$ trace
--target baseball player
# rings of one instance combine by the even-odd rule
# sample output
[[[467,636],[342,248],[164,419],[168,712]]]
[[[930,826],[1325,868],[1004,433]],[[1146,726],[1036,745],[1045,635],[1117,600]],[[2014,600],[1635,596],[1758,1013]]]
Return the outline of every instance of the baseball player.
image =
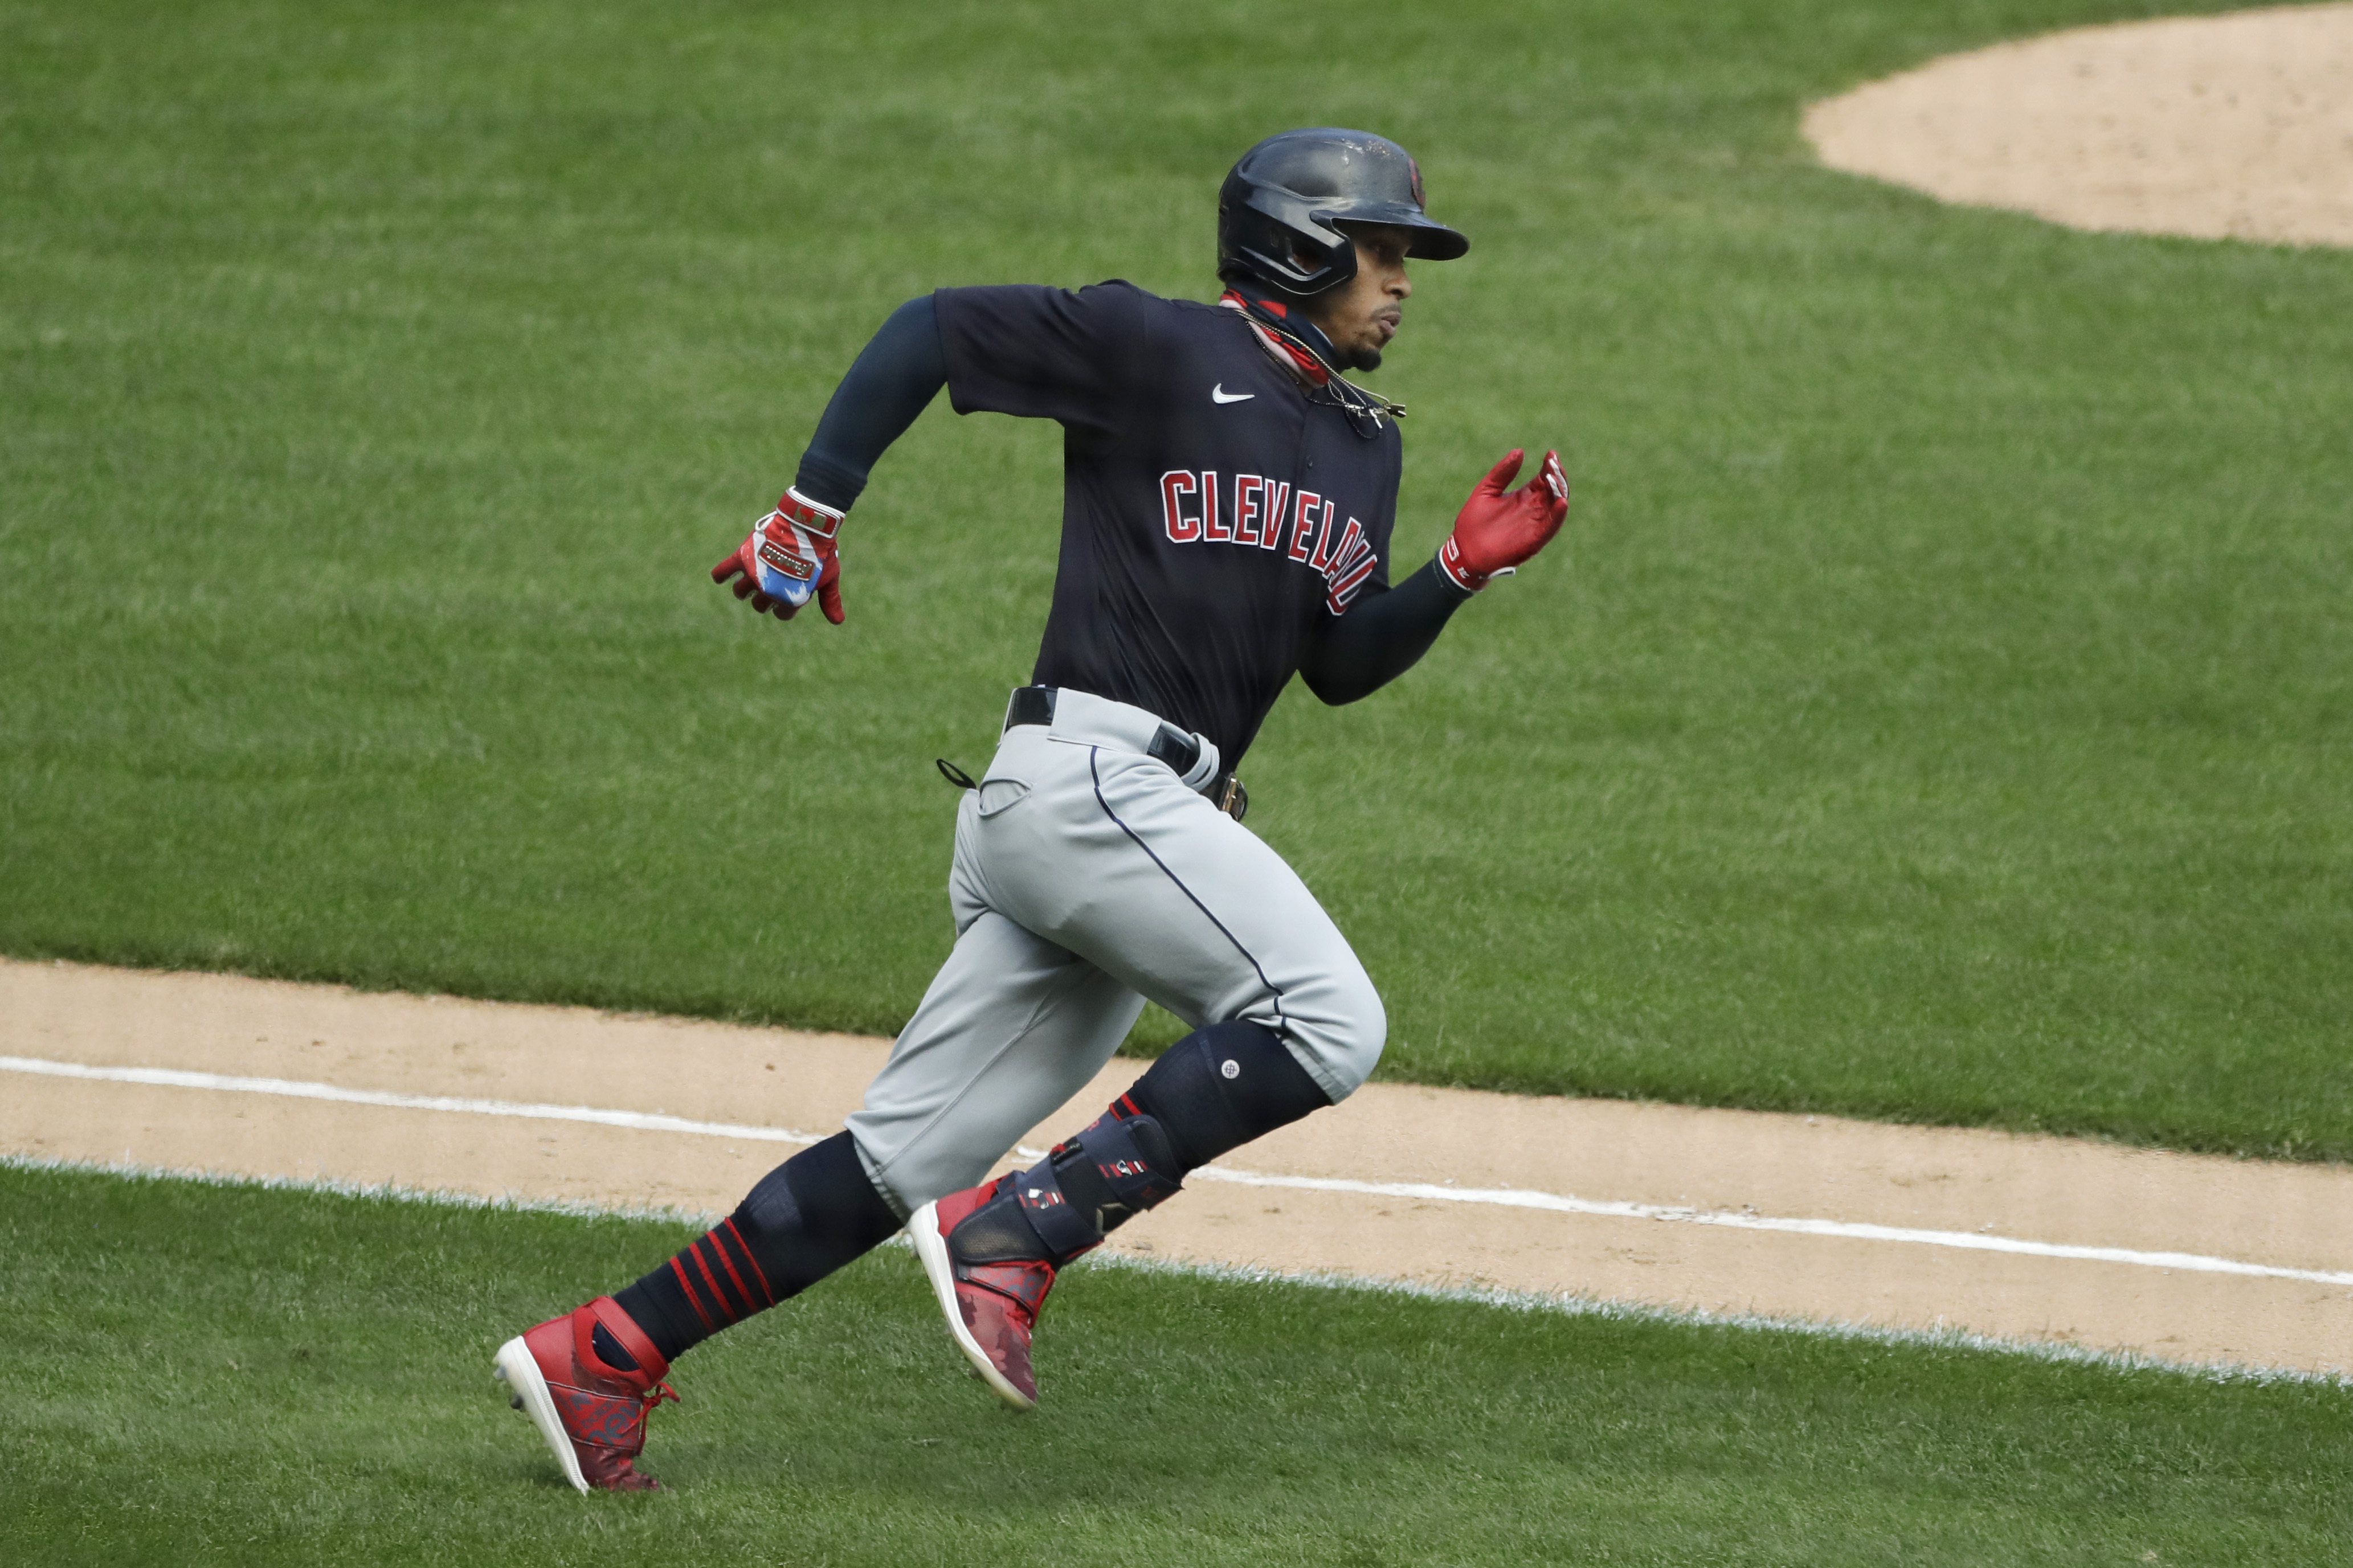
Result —
[[[1468,240],[1427,215],[1419,167],[1397,143],[1366,132],[1319,128],[1275,135],[1243,154],[1219,192],[1218,304],[1161,299],[1116,280],[1071,292],[1027,286],[946,289],[901,307],[863,350],[835,393],[783,500],[712,574],[755,609],[788,621],[811,601],[841,623],[838,536],[876,460],[945,385],[955,410],[1055,419],[1065,428],[1065,496],[1058,577],[1032,683],[1012,692],[996,756],[960,803],[949,887],[957,942],[844,1131],[799,1153],[763,1179],[726,1220],[638,1281],[508,1341],[496,1367],[579,1489],[653,1488],[633,1465],[670,1363],[703,1339],[812,1285],[902,1228],[910,1233],[955,1344],[996,1394],[1021,1410],[1035,1405],[1031,1333],[1059,1270],[1130,1217],[1175,1195],[1190,1170],[1351,1093],[1372,1071],[1386,1039],[1384,1005],[1346,941],[1296,874],[1247,827],[1237,765],[1294,672],[1326,704],[1357,700],[1414,664],[1461,605],[1539,552],[1561,526],[1569,489],[1555,453],[1516,490],[1517,450],[1478,482],[1436,559],[1394,585],[1388,571],[1405,412],[1345,378],[1377,367],[1412,291],[1407,262],[1461,257]],[[1194,1026],[1101,1115],[1025,1172],[983,1180],[1020,1135],[1085,1086],[1131,1029],[1147,996]]]

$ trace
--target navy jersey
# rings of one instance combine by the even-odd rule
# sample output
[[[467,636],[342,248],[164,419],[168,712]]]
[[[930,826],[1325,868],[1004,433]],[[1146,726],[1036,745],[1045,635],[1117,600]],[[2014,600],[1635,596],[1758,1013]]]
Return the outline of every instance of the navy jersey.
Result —
[[[1311,395],[1267,353],[1237,310],[1163,299],[1116,280],[1071,292],[1032,285],[942,289],[934,297],[953,408],[1057,419],[1065,428],[1065,497],[1057,582],[1033,679],[1137,705],[1213,741],[1229,768],[1239,762],[1326,617],[1341,615],[1361,594],[1385,587],[1402,453],[1397,428],[1386,420],[1368,439],[1325,394]]]

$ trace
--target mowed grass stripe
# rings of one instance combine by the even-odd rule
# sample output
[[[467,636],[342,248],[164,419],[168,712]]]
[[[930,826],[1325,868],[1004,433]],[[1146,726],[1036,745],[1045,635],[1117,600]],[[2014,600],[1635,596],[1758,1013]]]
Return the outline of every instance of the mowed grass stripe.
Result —
[[[2341,1463],[2353,1407],[2335,1385],[2219,1381],[1968,1351],[1821,1340],[1738,1328],[1583,1318],[1363,1292],[1080,1268],[1059,1290],[1039,1344],[1048,1405],[1033,1418],[1004,1413],[962,1375],[911,1258],[889,1249],[692,1355],[676,1372],[687,1404],[659,1412],[647,1461],[674,1489],[659,1499],[577,1499],[487,1377],[490,1350],[513,1330],[646,1265],[691,1234],[688,1226],[71,1173],[0,1170],[1,1295],[20,1345],[0,1373],[11,1423],[12,1500],[0,1537],[12,1563],[549,1563],[656,1555],[794,1563],[1873,1563],[2334,1562],[2353,1513]]]

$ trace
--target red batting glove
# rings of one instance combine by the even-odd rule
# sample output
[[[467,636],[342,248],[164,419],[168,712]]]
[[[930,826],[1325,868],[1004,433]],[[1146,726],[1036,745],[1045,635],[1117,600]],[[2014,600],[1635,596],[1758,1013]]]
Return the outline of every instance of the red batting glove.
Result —
[[[1438,553],[1437,563],[1449,579],[1468,592],[1477,592],[1496,575],[1509,575],[1537,552],[1557,533],[1567,512],[1570,489],[1556,452],[1547,451],[1535,477],[1517,490],[1504,490],[1522,465],[1524,450],[1513,449],[1480,481],[1458,515],[1453,531]]]
[[[839,586],[838,531],[844,514],[812,501],[789,489],[775,510],[756,523],[745,542],[712,569],[712,581],[724,584],[733,577],[733,591],[739,599],[748,599],[754,610],[789,621],[814,595],[827,619],[839,626],[845,618]]]

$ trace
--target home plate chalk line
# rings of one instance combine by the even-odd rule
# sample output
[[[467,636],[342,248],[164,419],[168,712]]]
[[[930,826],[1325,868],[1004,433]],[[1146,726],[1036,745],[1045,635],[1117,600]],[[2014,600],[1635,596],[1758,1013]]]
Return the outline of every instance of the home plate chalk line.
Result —
[[[1271,1174],[1209,1164],[1190,1173],[1197,1179],[1262,1188],[1337,1193],[2011,1254],[2173,1270],[2279,1279],[2327,1285],[2353,1286],[2353,1273],[2300,1269],[2204,1255],[2053,1243],[1999,1236],[1830,1220],[1708,1211],[1512,1188],[1463,1188],[1430,1183],[1395,1183]],[[0,1057],[0,1072],[514,1119],[565,1121],[740,1141],[812,1145],[826,1136],[786,1129],[712,1121],[613,1109],[358,1089],[321,1082],[143,1067],[106,1067],[35,1058]],[[1027,1158],[1041,1158],[1046,1152],[1024,1147],[1015,1152]]]

